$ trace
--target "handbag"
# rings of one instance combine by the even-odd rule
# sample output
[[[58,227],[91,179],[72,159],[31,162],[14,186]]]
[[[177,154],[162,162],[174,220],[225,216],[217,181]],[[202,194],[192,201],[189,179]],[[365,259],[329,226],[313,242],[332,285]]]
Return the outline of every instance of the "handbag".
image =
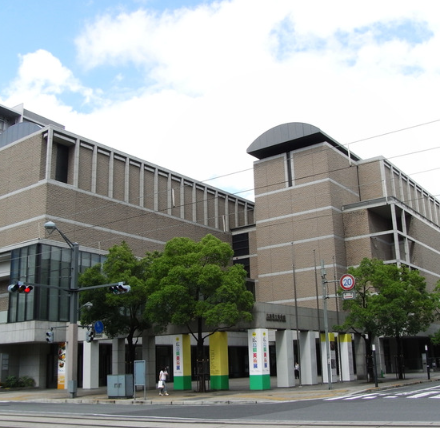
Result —
[[[159,380],[157,386],[158,390],[159,389],[163,388],[163,381]]]

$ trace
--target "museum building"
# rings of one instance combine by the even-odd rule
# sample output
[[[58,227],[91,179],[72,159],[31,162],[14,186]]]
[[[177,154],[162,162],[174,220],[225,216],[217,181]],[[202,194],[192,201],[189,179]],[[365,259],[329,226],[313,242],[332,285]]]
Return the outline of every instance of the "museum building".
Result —
[[[431,289],[440,278],[439,201],[383,157],[363,160],[316,127],[302,123],[283,124],[266,131],[248,147],[247,153],[256,158],[254,163],[255,203],[70,132],[61,125],[18,106],[13,108],[0,106],[0,381],[11,375],[33,377],[39,387],[60,387],[60,344],[69,346],[68,327],[72,313],[69,304],[73,259],[72,242],[79,245],[77,268],[79,272],[104,260],[109,248],[124,241],[141,257],[148,251],[162,250],[166,242],[177,235],[199,240],[209,233],[232,245],[235,263],[243,264],[248,274],[247,287],[255,296],[254,320],[248,324],[240,324],[223,335],[207,340],[207,358],[212,355],[210,347],[222,346],[227,348],[222,376],[277,376],[277,386],[294,386],[293,361],[300,360],[302,384],[348,380],[366,377],[364,340],[354,334],[334,334],[331,327],[342,322],[344,316],[338,296],[339,278],[366,256],[419,269]],[[193,380],[197,372],[190,338],[176,326],[170,326],[168,333],[158,337],[143,333],[138,358],[147,362],[148,384],[154,386],[158,364],[165,362],[171,367],[175,382],[183,374]],[[85,340],[85,329],[78,329],[78,385],[88,389],[106,384],[107,375],[125,372],[125,339],[98,336],[91,344]],[[411,370],[423,370],[422,356],[431,331],[405,340],[406,366]],[[380,371],[393,372],[395,345],[392,339],[382,338],[378,340]],[[251,352],[252,339],[268,347],[260,352],[268,358],[263,371],[253,371]],[[35,287],[29,294],[8,292],[8,286],[19,281],[30,284],[45,284],[49,287]],[[176,346],[186,346],[186,373],[176,367]],[[52,221],[60,233],[48,234],[45,225]],[[46,343],[47,331],[54,331],[54,343]],[[267,387],[264,380],[250,386],[255,389]],[[324,334],[326,325],[330,327],[329,335]],[[329,372],[326,361],[332,361]]]

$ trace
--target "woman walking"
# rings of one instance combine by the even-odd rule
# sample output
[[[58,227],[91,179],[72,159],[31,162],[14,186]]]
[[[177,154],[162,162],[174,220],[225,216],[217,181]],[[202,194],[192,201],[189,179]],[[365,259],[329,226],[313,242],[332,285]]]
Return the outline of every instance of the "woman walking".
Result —
[[[168,367],[164,367],[163,370],[160,371],[159,376],[159,390],[160,390],[159,394],[160,396],[164,395],[168,396],[169,395],[167,391],[166,382],[168,375]]]

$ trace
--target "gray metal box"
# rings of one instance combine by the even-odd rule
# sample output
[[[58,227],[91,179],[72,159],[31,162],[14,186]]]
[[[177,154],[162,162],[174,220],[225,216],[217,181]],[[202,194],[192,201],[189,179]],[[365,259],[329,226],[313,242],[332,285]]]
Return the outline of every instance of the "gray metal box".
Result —
[[[134,393],[133,374],[126,374],[122,375],[107,375],[107,388],[108,398],[132,398]]]

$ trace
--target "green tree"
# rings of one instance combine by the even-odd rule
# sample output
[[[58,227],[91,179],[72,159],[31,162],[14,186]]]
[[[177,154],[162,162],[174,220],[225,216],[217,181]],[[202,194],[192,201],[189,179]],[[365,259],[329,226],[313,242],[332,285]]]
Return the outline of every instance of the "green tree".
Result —
[[[253,296],[245,287],[246,271],[241,264],[230,265],[233,252],[229,244],[221,241],[209,233],[199,243],[188,238],[178,237],[171,240],[166,244],[163,254],[153,264],[152,275],[148,282],[151,292],[146,306],[145,313],[159,331],[165,329],[168,324],[184,326],[197,342],[197,358],[200,362],[203,358],[203,346],[205,338],[217,331],[229,328],[241,320],[252,320]],[[209,327],[210,333],[204,333],[204,327]]]
[[[344,323],[339,326],[335,326],[336,330],[343,331],[352,330],[361,334],[366,341],[367,355],[367,363],[371,362],[371,344],[374,338],[381,335],[395,338],[397,347],[397,366],[399,378],[403,378],[404,361],[403,357],[402,336],[412,336],[427,329],[434,320],[436,311],[438,307],[438,294],[436,290],[431,293],[427,291],[425,278],[416,270],[411,270],[405,266],[387,265],[380,260],[364,258],[357,268],[349,268],[348,272],[356,278],[356,283],[355,287],[356,295],[354,299],[344,300],[343,307],[348,313]],[[371,374],[371,363],[367,365]]]
[[[148,296],[146,282],[151,264],[158,253],[148,254],[142,259],[136,258],[128,245],[124,242],[120,245],[116,245],[109,250],[109,254],[105,262],[87,269],[79,278],[79,286],[84,287],[122,282],[130,286],[130,291],[123,294],[113,294],[107,287],[80,292],[80,305],[90,302],[94,305],[90,307],[82,307],[80,315],[82,325],[89,325],[97,321],[102,321],[104,325],[104,332],[111,338],[119,336],[125,336],[127,341],[129,367],[127,372],[132,373],[135,356],[135,348],[139,337],[143,331],[151,326],[148,320],[144,315],[144,308]]]

